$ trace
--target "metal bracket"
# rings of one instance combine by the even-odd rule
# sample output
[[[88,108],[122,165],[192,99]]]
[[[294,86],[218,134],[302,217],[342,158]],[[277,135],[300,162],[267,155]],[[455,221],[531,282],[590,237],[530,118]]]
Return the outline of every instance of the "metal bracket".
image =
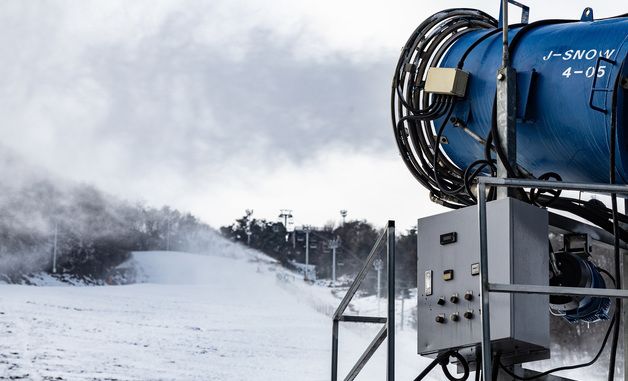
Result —
[[[594,13],[592,8],[590,7],[588,7],[584,9],[580,20],[584,22],[589,21],[594,21]]]
[[[522,10],[521,21],[522,24],[529,24],[530,7],[518,2],[514,0],[508,0],[508,3],[514,5],[518,7]],[[503,10],[500,5],[500,15],[498,24],[498,28],[501,28],[503,25]]]
[[[586,257],[591,256],[592,246],[590,242],[590,238],[588,234],[581,234],[573,233],[571,234],[564,234],[563,239],[564,246],[563,251],[570,253],[577,254],[582,254]]]
[[[516,109],[517,121],[526,122],[531,122],[533,119],[532,111],[530,105],[530,101],[533,97],[533,93],[535,89],[535,85],[538,77],[536,70],[532,69],[531,71],[519,72],[516,73],[517,77],[517,87],[516,91],[518,95],[517,99],[518,101]]]
[[[608,110],[600,107],[593,104],[594,100],[594,96],[595,92],[612,92],[614,89],[604,88],[596,88],[597,82],[599,69],[601,61],[605,61],[612,65],[616,65],[616,61],[607,58],[602,56],[597,59],[593,76],[593,81],[590,93],[589,100],[589,107],[594,110],[607,114]]]

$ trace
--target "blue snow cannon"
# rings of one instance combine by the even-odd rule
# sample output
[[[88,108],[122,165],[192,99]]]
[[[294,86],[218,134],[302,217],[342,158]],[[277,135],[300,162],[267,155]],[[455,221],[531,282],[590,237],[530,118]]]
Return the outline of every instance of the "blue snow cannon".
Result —
[[[609,183],[612,165],[617,183],[628,183],[628,137],[625,130],[628,113],[628,15],[595,20],[592,9],[587,8],[578,20],[549,20],[511,25],[508,33],[510,62],[516,73],[517,177],[560,179],[564,181]],[[452,9],[434,14],[416,29],[404,47],[394,75],[392,90],[392,118],[396,140],[403,160],[416,179],[431,191],[432,200],[451,208],[475,204],[472,181],[478,176],[493,171],[497,154],[492,131],[496,123],[496,77],[502,61],[502,32],[500,22],[482,11],[471,9]]]

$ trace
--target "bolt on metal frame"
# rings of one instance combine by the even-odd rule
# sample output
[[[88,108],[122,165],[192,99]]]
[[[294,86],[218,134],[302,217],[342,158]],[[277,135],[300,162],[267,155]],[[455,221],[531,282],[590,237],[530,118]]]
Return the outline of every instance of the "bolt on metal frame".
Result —
[[[502,178],[488,177],[480,177],[478,184],[478,212],[480,243],[480,260],[481,304],[482,340],[481,344],[482,354],[482,372],[485,380],[492,380],[492,355],[490,335],[490,318],[489,293],[509,293],[567,295],[585,295],[590,296],[628,299],[628,289],[597,289],[574,287],[565,287],[530,285],[514,284],[504,284],[490,283],[488,271],[488,240],[487,236],[486,187],[490,186],[512,188],[532,188],[550,190],[568,190],[605,193],[610,194],[614,193],[628,195],[628,186],[623,185],[596,184]],[[618,324],[623,320],[626,324],[626,314],[625,311]],[[624,371],[624,378],[628,380],[628,372]],[[628,340],[625,340],[624,348],[625,352]]]
[[[389,220],[386,228],[380,235],[368,256],[364,265],[352,283],[333,316],[332,343],[331,380],[338,381],[338,348],[339,322],[379,323],[384,325],[349,372],[343,381],[353,381],[382,343],[387,337],[387,368],[386,372],[388,381],[394,381],[395,333],[395,236],[395,221]],[[388,284],[387,317],[355,316],[343,314],[362,283],[377,256],[379,247],[386,237],[387,246]]]

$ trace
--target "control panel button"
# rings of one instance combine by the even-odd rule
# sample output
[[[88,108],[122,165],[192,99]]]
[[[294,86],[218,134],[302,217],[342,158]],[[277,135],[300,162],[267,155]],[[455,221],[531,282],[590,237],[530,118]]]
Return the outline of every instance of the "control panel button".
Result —
[[[472,301],[474,299],[474,295],[473,291],[466,291],[464,297],[464,299],[468,301]]]
[[[436,322],[441,324],[445,323],[446,319],[444,314],[440,314],[436,316],[435,320]]]
[[[446,302],[446,301],[444,297],[440,297],[437,302],[437,304],[443,306]]]
[[[469,310],[465,312],[463,316],[467,319],[473,319],[474,315],[472,311]]]
[[[454,322],[460,321],[459,320],[460,318],[458,313],[454,313],[450,315],[450,320]]]
[[[459,302],[459,297],[457,293],[455,294],[453,294],[450,298],[451,303],[456,304]]]

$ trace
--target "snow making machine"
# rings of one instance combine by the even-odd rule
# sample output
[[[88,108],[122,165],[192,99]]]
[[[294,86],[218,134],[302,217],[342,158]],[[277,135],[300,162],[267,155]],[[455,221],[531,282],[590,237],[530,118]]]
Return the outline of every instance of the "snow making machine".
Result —
[[[432,15],[415,29],[403,48],[393,78],[391,108],[393,128],[400,155],[412,176],[429,191],[430,200],[453,210],[417,220],[417,352],[434,360],[429,367],[417,370],[417,380],[422,380],[439,365],[443,372],[436,379],[465,380],[473,376],[478,380],[567,380],[552,374],[558,371],[588,366],[603,360],[609,370],[595,379],[613,380],[622,372],[618,352],[622,324],[626,324],[627,309],[621,307],[628,294],[622,287],[628,229],[628,217],[617,203],[628,196],[628,74],[628,14],[596,20],[592,8],[586,8],[577,20],[554,19],[529,22],[529,7],[512,0],[502,0],[499,20],[476,9],[450,9]],[[562,330],[598,326],[590,361],[544,371],[525,369],[522,364],[562,355],[550,343],[550,327],[559,319]],[[394,307],[389,307],[388,322],[388,381],[394,379]],[[508,25],[508,8],[515,6],[521,9],[521,23]],[[394,246],[389,257],[389,276],[394,277]],[[358,363],[344,380],[353,380],[363,365]],[[375,341],[360,360],[366,362],[379,343]],[[337,379],[337,359],[332,356],[332,381]],[[587,358],[583,351],[562,346],[560,352],[568,350]],[[457,364],[457,375],[447,369],[449,363]],[[339,309],[335,319],[342,320],[343,309]]]
[[[435,358],[433,364],[418,376],[419,381],[440,363],[448,380],[466,379],[473,370],[486,380],[561,379],[551,374],[560,369],[538,372],[525,369],[520,364],[550,358],[550,314],[572,325],[598,323],[608,326],[598,345],[611,347],[608,380],[614,379],[622,313],[621,266],[628,217],[618,212],[617,197],[624,198],[628,192],[628,136],[624,130],[628,116],[628,15],[595,20],[592,8],[586,8],[579,19],[528,22],[529,8],[514,1],[502,1],[499,21],[482,11],[471,9],[450,9],[433,15],[416,28],[402,50],[393,78],[391,111],[395,136],[402,159],[413,176],[429,190],[431,200],[454,211],[417,220],[418,300],[417,314],[418,354]],[[579,192],[611,194],[610,206],[599,200],[583,201]],[[522,21],[513,25],[507,24],[509,4],[521,7]],[[451,375],[445,366],[453,359],[461,375]],[[599,355],[591,361],[574,367],[596,362]]]

